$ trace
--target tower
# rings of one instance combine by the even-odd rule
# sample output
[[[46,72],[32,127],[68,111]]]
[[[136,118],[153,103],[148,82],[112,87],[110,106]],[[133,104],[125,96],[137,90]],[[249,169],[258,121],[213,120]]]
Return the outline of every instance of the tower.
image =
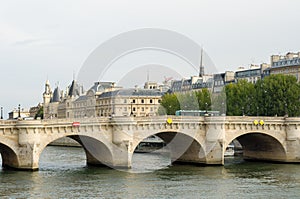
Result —
[[[43,98],[44,106],[47,104],[49,104],[52,96],[52,93],[49,81],[48,79],[45,84],[45,90],[43,94]]]
[[[204,76],[204,72],[203,59],[203,48],[201,48],[201,53],[200,62],[200,66],[199,77],[203,77]]]

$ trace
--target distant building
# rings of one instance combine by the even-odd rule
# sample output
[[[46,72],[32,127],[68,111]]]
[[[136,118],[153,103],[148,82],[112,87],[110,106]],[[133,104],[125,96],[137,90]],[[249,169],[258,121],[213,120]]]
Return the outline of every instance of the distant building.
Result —
[[[8,119],[12,120],[11,119],[26,118],[30,117],[30,112],[28,110],[22,109],[20,111],[20,118],[19,115],[19,111],[18,109],[14,109],[14,110],[8,113],[9,117]]]
[[[57,85],[54,91],[55,92],[52,92],[49,81],[47,79],[45,86],[45,90],[43,94],[44,119],[57,118],[68,118],[73,117],[73,110],[72,112],[73,105],[73,101],[75,101],[79,96],[83,94],[83,87],[79,85],[78,84],[75,80],[73,80],[70,86],[68,86],[65,92],[60,90]]]
[[[173,92],[186,92],[194,90],[200,90],[204,88],[212,88],[213,82],[213,75],[202,75],[201,77],[199,76],[193,76],[190,78],[189,79],[175,80],[172,81],[170,91]]]
[[[249,68],[250,69],[245,69],[244,67],[240,67],[235,73],[235,81],[237,82],[240,80],[245,80],[251,83],[255,83],[263,77],[264,71],[270,67],[270,65],[263,63],[264,64],[256,65],[251,64]]]
[[[159,89],[147,89],[136,88],[132,89],[122,89],[109,92],[105,92],[98,96],[96,100],[97,105],[97,109],[96,111],[98,115],[103,116],[147,116],[156,115],[160,102],[161,98],[163,94]]]
[[[29,111],[30,114],[29,117],[34,118],[40,109],[40,107],[41,109],[43,105],[40,103],[38,105],[30,108]]]
[[[214,93],[218,93],[222,91],[225,85],[229,84],[230,83],[234,83],[235,79],[235,73],[232,71],[227,71],[224,73],[214,74],[213,77],[213,91]]]
[[[171,86],[169,90],[169,92],[188,92],[192,91],[201,90],[205,88],[212,90],[213,84],[213,75],[209,74],[205,74],[203,62],[203,49],[201,49],[201,55],[200,59],[199,72],[198,76],[192,76],[188,79],[174,80],[171,82]]]
[[[292,75],[296,77],[299,83],[300,73],[300,52],[294,53],[289,52],[285,55],[272,55],[271,58],[271,63],[270,74],[279,74]]]
[[[102,93],[109,92],[116,90],[121,89],[121,87],[117,87],[114,82],[95,82],[93,86],[87,91],[85,95],[82,95],[74,101],[73,106],[74,117],[76,118],[89,117],[93,117],[100,116],[99,109],[99,108],[96,101]]]
[[[145,116],[154,115],[157,113],[161,98],[163,94],[162,90],[165,89],[163,85],[159,85],[154,82],[146,82],[144,88],[124,89],[121,87],[117,87],[114,82],[95,82],[94,84],[87,92],[83,93],[83,88],[77,84],[77,83],[74,79],[71,84],[67,89],[66,92],[60,91],[58,87],[52,92],[49,81],[46,81],[45,88],[45,92],[43,93],[44,103],[44,119],[59,118],[73,118],[96,117],[105,116],[103,117],[114,116]]]

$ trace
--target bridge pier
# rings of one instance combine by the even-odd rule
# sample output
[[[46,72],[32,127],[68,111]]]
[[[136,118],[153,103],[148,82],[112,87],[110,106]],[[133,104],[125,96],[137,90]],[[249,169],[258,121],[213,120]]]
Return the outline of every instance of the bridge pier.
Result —
[[[16,123],[16,127],[18,130],[18,148],[17,153],[18,159],[18,163],[14,163],[9,165],[4,165],[15,169],[22,170],[29,170],[33,171],[38,170],[39,160],[39,145],[40,144],[36,143],[40,141],[40,136],[41,130],[43,126],[40,120],[26,121],[21,120]]]
[[[221,144],[217,141],[211,142],[212,141],[207,141],[206,144],[205,149],[206,147],[206,155],[205,153],[206,160],[205,164],[210,165],[224,165],[224,152],[223,144]]]
[[[220,117],[216,118],[206,117],[206,124],[207,122],[206,129],[206,137],[204,149],[205,149],[206,164],[209,165],[224,165],[224,154],[225,150],[224,146],[225,138],[225,124],[224,126],[225,117]]]
[[[111,151],[111,154],[107,153],[100,152],[100,150],[96,152],[97,151],[90,152],[87,150],[85,150],[87,159],[87,165],[97,166],[101,166],[115,168],[126,169],[131,168],[131,158],[132,154],[131,154],[125,149],[121,149],[117,147]]]
[[[8,166],[18,170],[29,170],[34,171],[38,170],[39,166],[39,156],[37,153],[37,145],[35,144],[24,144],[19,147],[18,161],[18,165],[10,165]]]
[[[286,162],[296,162],[300,163],[300,137],[299,128],[300,126],[298,125],[297,120],[296,118],[286,118],[286,148]]]

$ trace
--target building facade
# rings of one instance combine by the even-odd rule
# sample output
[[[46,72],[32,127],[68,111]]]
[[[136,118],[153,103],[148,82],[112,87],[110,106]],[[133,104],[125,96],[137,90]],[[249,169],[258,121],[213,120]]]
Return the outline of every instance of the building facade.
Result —
[[[49,81],[46,82],[45,87],[45,92],[43,93],[44,103],[43,102],[44,110],[44,119],[59,118],[74,118],[95,117],[124,116],[147,116],[156,115],[163,92],[162,93],[163,88],[154,82],[146,82],[144,88],[124,89],[121,87],[117,87],[114,82],[95,82],[93,86],[88,91],[84,93],[82,87],[79,86],[75,80],[73,80],[70,86],[66,90],[66,92],[60,91],[58,87],[52,92]]]
[[[194,90],[200,90],[204,88],[206,88],[211,89],[213,85],[213,75],[205,75],[201,76],[193,76],[190,78],[189,79],[175,80],[172,81],[170,91],[173,92],[188,92]]]
[[[245,69],[244,67],[240,67],[235,73],[235,81],[237,82],[241,80],[245,80],[251,83],[255,83],[259,80],[262,79],[265,69],[266,71],[270,66],[269,64],[263,63],[264,64],[257,65],[251,64],[249,68],[250,69]]]
[[[74,80],[72,82],[67,88],[65,92],[64,91],[60,91],[59,87],[57,86],[53,92],[52,92],[49,81],[47,79],[45,86],[45,90],[43,94],[44,119],[59,118],[70,118],[74,117],[73,110],[73,103],[77,98],[83,94],[83,87],[81,86]]]
[[[300,73],[300,52],[295,53],[289,52],[285,55],[272,55],[271,58],[271,63],[270,74],[277,74],[292,75],[296,77],[299,83]]]
[[[235,73],[232,71],[227,71],[224,73],[214,74],[213,77],[213,92],[216,93],[222,92],[223,89],[225,85],[230,84],[228,83],[233,83],[235,80]]]
[[[74,101],[73,106],[74,117],[76,118],[89,117],[96,117],[100,116],[98,104],[97,106],[97,100],[102,93],[109,92],[121,89],[121,87],[117,87],[114,82],[95,82],[93,86],[85,93],[87,94],[82,95]]]
[[[14,109],[14,110],[8,113],[9,117],[8,119],[13,120],[11,119],[26,118],[30,117],[30,112],[27,110],[23,109],[17,110],[19,109]]]
[[[114,91],[109,92],[105,92],[98,96],[96,100],[97,105],[96,108],[97,115],[102,116],[153,116],[157,113],[161,98],[163,94],[160,90],[156,89],[147,89],[136,88],[132,89],[122,89]]]

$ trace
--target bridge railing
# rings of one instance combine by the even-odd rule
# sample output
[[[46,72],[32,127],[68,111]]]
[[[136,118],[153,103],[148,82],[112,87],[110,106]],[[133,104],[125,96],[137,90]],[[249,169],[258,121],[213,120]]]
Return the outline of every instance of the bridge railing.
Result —
[[[0,125],[15,125],[17,122],[17,120],[0,120]]]
[[[52,124],[71,124],[75,122],[84,123],[102,123],[109,122],[110,118],[106,117],[93,117],[91,118],[71,118],[53,119],[46,119],[42,120],[42,123],[51,125]]]

